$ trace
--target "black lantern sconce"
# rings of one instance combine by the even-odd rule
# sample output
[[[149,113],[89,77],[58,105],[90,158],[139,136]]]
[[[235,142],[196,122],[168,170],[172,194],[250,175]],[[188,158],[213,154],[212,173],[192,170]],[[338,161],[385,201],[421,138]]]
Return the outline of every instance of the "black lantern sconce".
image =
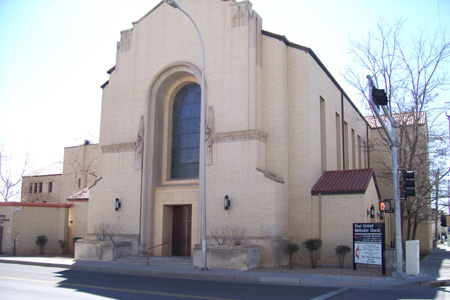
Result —
[[[371,217],[369,218],[375,218],[375,209],[373,204],[370,208],[370,210],[367,210],[367,215]]]
[[[121,207],[121,203],[119,199],[117,197],[115,200],[115,211],[118,211]]]
[[[227,210],[229,209],[231,204],[230,201],[229,197],[227,194],[224,198],[224,209]]]

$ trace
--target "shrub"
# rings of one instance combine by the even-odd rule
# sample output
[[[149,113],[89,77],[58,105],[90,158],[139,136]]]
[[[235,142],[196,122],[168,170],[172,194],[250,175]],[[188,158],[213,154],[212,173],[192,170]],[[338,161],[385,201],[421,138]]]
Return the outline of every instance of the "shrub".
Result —
[[[322,244],[322,240],[320,239],[308,239],[310,240],[305,240],[305,242],[303,242],[303,246],[307,249],[310,257],[310,262],[311,268],[316,268],[319,255],[319,249],[321,248]]]
[[[224,245],[229,241],[231,241],[232,245],[237,246],[242,245],[246,231],[246,228],[244,228],[236,226],[231,227],[225,226],[225,227],[218,228],[220,227],[214,227],[210,232],[210,234],[217,243],[219,245]]]
[[[35,242],[39,248],[40,253],[41,255],[44,254],[45,246],[48,241],[47,237],[44,235],[40,235],[36,237],[36,241]]]
[[[230,238],[233,244],[233,245],[237,246],[242,245],[243,240],[246,232],[246,228],[234,226],[235,227],[231,227],[230,232]]]
[[[217,227],[213,228],[210,232],[210,234],[214,239],[217,243],[219,245],[225,245],[229,237],[228,234],[228,226],[220,228]]]
[[[289,256],[289,268],[292,269],[293,269],[296,254],[299,250],[299,246],[297,244],[293,243],[288,243],[290,244],[287,244],[285,251]]]
[[[105,241],[110,240],[114,242],[113,237],[114,239],[115,231],[111,224],[99,223],[101,224],[95,224],[93,227],[93,231],[96,236],[97,240],[101,241]]]
[[[58,242],[58,246],[59,246],[61,250],[61,254],[64,254],[67,246],[67,242],[62,240],[59,240]]]
[[[339,268],[343,268],[344,267],[345,259],[347,255],[351,250],[350,247],[349,247],[345,245],[340,245],[335,248],[335,252],[339,262]]]

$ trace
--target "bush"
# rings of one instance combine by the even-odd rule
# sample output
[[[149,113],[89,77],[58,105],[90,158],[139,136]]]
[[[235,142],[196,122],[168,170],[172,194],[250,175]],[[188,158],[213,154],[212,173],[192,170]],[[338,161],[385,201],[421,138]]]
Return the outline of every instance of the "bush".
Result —
[[[116,233],[114,228],[111,224],[101,223],[99,224],[95,224],[93,227],[93,231],[96,236],[97,240],[101,241],[105,241],[110,240],[114,242],[114,236]]]
[[[320,239],[308,239],[310,240],[305,240],[305,242],[303,242],[303,246],[307,249],[310,257],[310,262],[311,268],[316,268],[319,255],[319,249],[321,248],[322,244],[322,240]]]
[[[219,228],[220,227],[214,227],[210,232],[210,236],[215,240],[218,245],[226,245],[229,240],[233,246],[239,246],[243,244],[244,239],[246,231],[246,228],[235,226],[229,227],[227,226]]]
[[[228,239],[229,239],[228,232],[228,226],[224,227],[220,227],[222,228],[217,227],[213,228],[210,232],[210,234],[214,239],[217,243],[219,245],[224,245],[226,244]]]
[[[59,246],[61,250],[61,254],[64,254],[67,246],[67,242],[63,240],[59,240],[58,242],[58,246]]]
[[[347,246],[343,245],[340,245],[335,248],[335,252],[339,262],[339,268],[343,268],[344,267],[345,259],[347,255],[351,250],[351,248]]]
[[[292,269],[293,269],[296,254],[299,250],[299,246],[297,244],[293,243],[288,243],[290,244],[287,244],[285,251],[289,256],[289,268]]]
[[[44,235],[40,235],[36,237],[36,241],[35,242],[39,248],[40,253],[41,255],[44,254],[45,246],[48,241],[47,237]]]
[[[235,226],[230,228],[230,238],[232,242],[233,245],[237,246],[242,245],[243,241],[246,231],[246,230],[247,229]]]

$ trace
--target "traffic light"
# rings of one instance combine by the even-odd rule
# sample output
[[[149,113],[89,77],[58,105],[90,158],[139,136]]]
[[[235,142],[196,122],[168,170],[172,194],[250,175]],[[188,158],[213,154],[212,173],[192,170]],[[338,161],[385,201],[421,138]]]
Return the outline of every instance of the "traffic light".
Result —
[[[387,95],[386,94],[384,89],[373,89],[372,92],[372,99],[375,105],[387,105],[388,103]]]
[[[403,186],[402,184],[403,190],[403,197],[405,198],[409,196],[415,197],[415,191],[414,187],[415,187],[414,175],[414,171],[410,171],[402,170],[403,180]]]

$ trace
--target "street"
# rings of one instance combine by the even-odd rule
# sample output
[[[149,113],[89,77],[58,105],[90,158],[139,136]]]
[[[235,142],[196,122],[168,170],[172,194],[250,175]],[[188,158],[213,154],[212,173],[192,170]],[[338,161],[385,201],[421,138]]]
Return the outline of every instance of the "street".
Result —
[[[225,300],[238,299],[362,299],[450,299],[450,289],[440,288],[417,288],[371,289],[312,287],[284,285],[269,285],[183,279],[165,278],[81,271],[59,268],[0,263],[0,299],[7,299],[155,299],[159,300],[188,299],[221,299]]]

